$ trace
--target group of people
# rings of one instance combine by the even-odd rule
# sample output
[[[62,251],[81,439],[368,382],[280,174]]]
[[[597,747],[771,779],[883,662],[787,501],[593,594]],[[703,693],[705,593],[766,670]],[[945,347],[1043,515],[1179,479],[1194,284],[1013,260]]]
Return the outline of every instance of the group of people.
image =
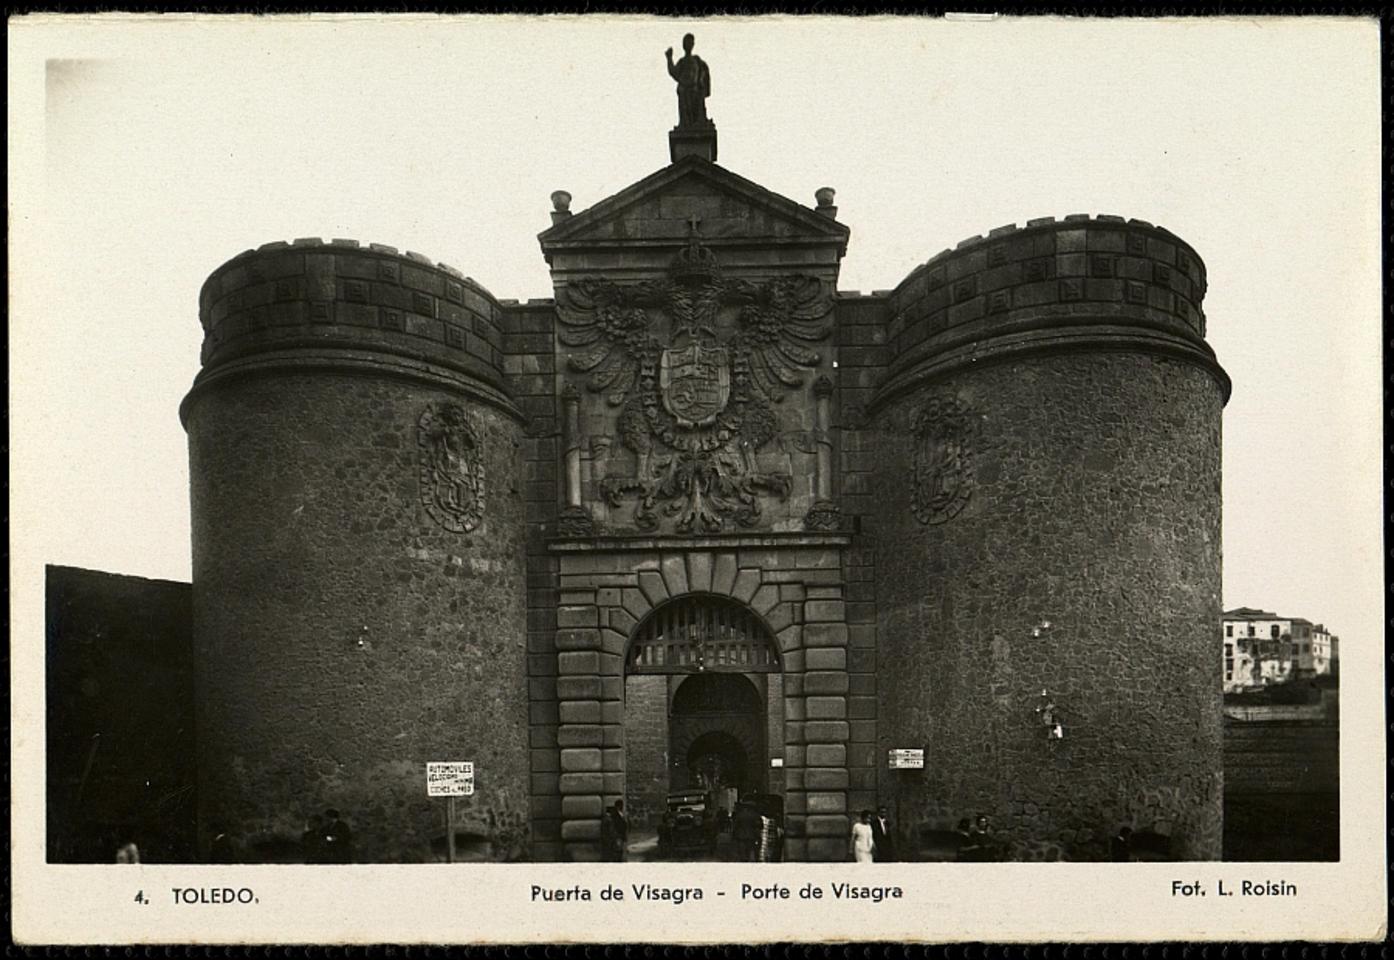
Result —
[[[954,829],[960,840],[957,859],[961,862],[990,862],[998,859],[998,844],[992,835],[989,817],[979,813],[971,822],[966,818],[960,820]]]
[[[621,862],[625,860],[628,837],[628,822],[624,812],[624,800],[619,800],[607,807],[601,819],[601,848],[603,861],[611,862]]]
[[[853,824],[851,834],[851,847],[852,859],[856,862],[890,862],[896,860],[895,839],[894,831],[886,806],[882,804],[874,815],[871,810],[861,810],[858,821]]]

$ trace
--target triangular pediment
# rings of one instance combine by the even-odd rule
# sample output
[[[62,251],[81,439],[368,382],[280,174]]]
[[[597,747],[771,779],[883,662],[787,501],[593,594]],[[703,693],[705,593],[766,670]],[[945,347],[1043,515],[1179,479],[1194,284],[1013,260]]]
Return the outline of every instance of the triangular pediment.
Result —
[[[844,255],[850,230],[834,219],[780,195],[702,158],[690,157],[675,162],[614,195],[564,219],[539,235],[541,245],[550,262],[553,250],[592,246],[613,247],[682,243],[695,234],[708,245],[794,242],[824,244],[836,248],[836,257]]]

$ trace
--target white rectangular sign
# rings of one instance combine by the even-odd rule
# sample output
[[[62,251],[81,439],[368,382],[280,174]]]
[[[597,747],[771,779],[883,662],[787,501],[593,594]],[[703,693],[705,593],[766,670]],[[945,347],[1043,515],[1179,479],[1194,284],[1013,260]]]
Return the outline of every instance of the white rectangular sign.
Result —
[[[924,749],[890,749],[889,754],[889,761],[888,765],[890,769],[924,769]]]
[[[468,796],[474,794],[474,767],[472,762],[427,762],[427,788],[428,796]]]

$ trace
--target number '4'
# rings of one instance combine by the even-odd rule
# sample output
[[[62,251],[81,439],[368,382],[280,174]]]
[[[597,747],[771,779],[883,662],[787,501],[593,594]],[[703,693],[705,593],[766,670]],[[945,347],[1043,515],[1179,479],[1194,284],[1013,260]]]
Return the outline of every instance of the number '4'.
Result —
[[[143,895],[143,889],[142,891],[138,891],[133,900],[137,903],[145,904],[147,902]]]

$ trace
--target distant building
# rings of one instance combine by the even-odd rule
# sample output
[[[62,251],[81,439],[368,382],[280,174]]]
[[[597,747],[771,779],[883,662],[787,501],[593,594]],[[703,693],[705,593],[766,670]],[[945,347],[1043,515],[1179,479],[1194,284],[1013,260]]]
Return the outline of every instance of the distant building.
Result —
[[[1222,626],[1224,692],[1232,692],[1286,682],[1293,679],[1335,672],[1338,640],[1324,626],[1299,617],[1283,617],[1273,612],[1254,608],[1240,607],[1223,613]]]

